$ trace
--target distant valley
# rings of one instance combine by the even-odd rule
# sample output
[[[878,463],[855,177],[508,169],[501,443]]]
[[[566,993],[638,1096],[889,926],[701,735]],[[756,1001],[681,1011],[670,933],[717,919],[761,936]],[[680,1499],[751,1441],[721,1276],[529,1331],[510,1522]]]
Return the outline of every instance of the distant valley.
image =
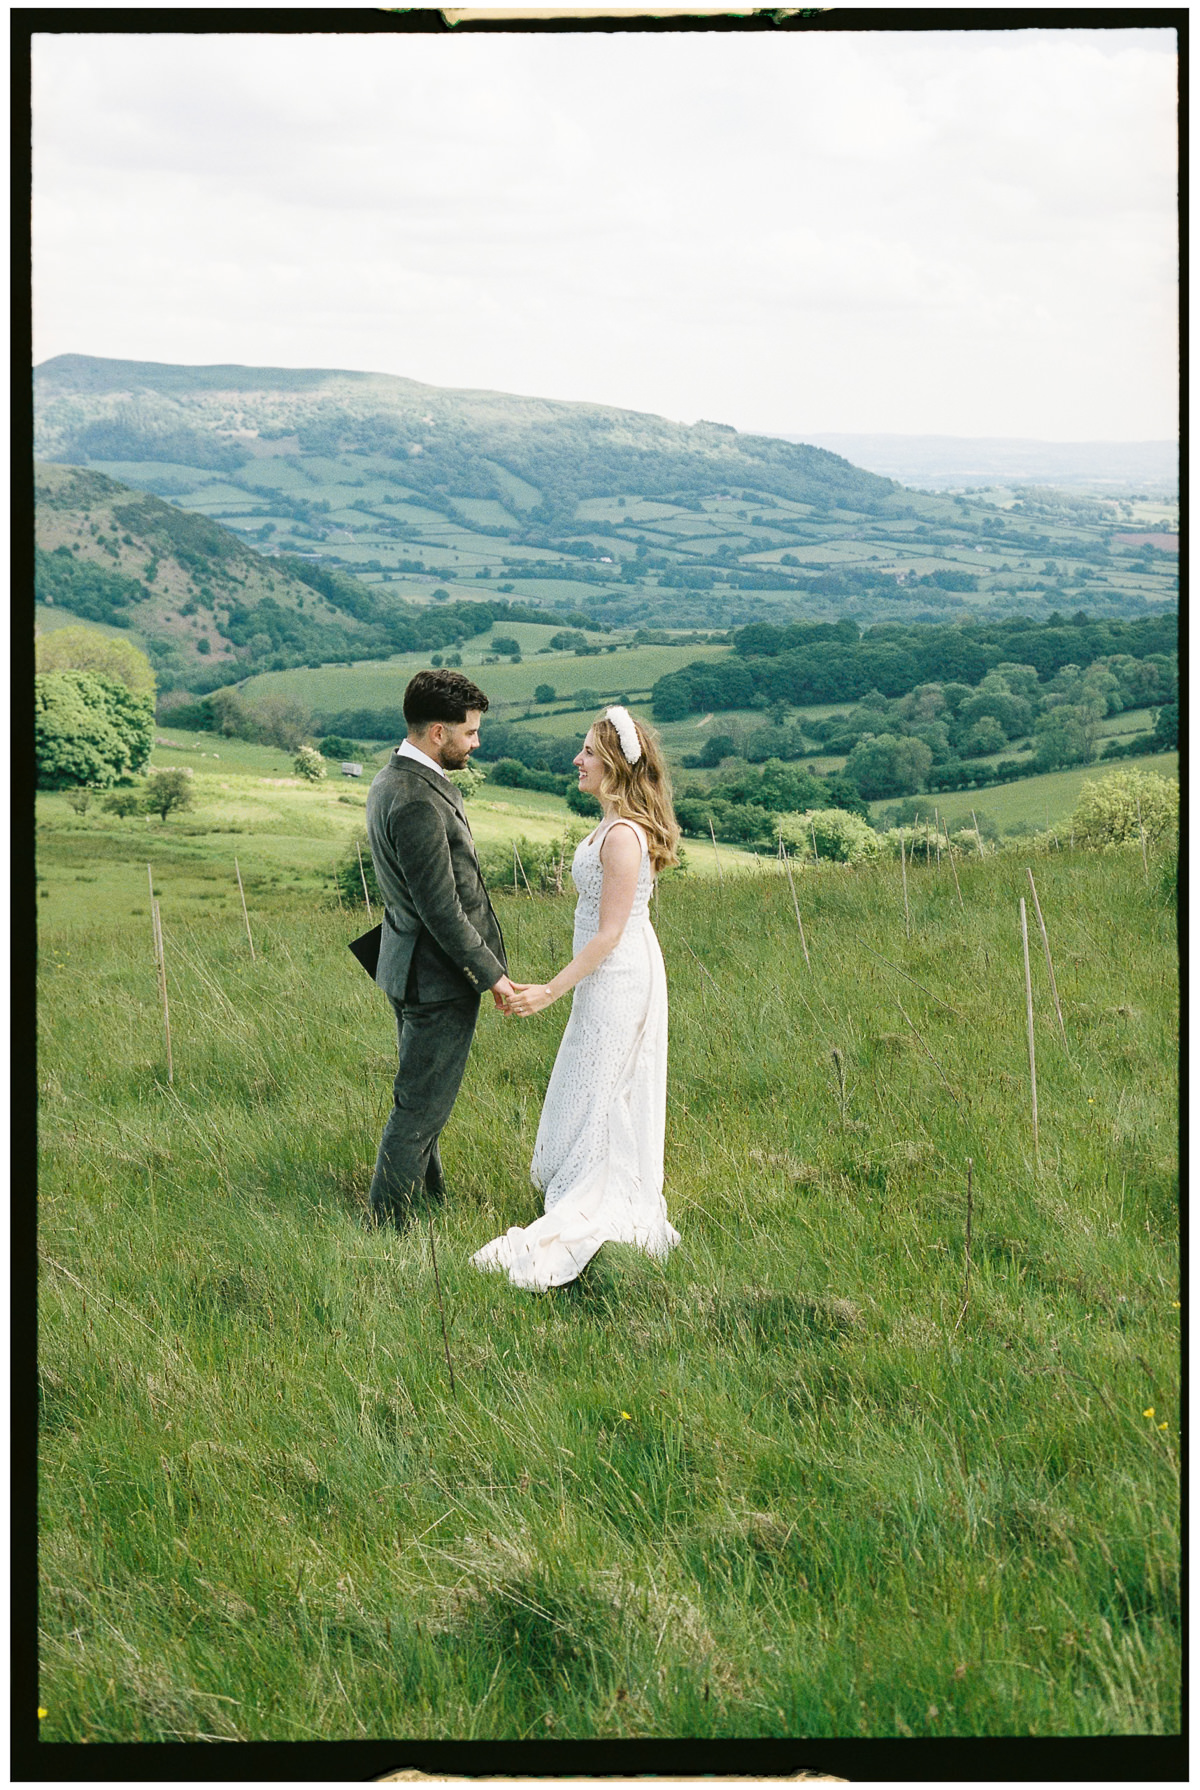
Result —
[[[1106,495],[1016,483],[959,495],[911,490],[817,444],[743,434],[714,421],[687,426],[616,408],[425,386],[396,376],[348,371],[172,366],[64,355],[35,369],[38,522],[37,595],[42,626],[72,616],[128,629],[152,652],[161,688],[208,689],[254,672],[419,651],[471,636],[507,615],[631,634],[641,629],[725,631],[754,622],[854,620],[860,627],[1074,613],[1132,618],[1173,605],[1177,592],[1176,506],[1143,486]]]

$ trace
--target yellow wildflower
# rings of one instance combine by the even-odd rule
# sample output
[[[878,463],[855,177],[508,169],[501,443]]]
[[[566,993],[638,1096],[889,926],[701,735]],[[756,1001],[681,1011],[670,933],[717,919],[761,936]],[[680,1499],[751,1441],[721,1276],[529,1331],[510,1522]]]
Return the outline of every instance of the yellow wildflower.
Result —
[[[1147,1418],[1153,1418],[1155,1415],[1155,1407],[1150,1407],[1143,1411],[1143,1416]]]
[[[48,1709],[39,1706],[38,1711],[38,1719],[40,1720],[45,1718],[48,1714]]]
[[[1158,1424],[1157,1426],[1159,1430],[1164,1430],[1168,1428],[1168,1424],[1165,1421]]]
[[[632,1420],[631,1416],[632,1415],[622,1409],[620,1415],[623,1420]]]

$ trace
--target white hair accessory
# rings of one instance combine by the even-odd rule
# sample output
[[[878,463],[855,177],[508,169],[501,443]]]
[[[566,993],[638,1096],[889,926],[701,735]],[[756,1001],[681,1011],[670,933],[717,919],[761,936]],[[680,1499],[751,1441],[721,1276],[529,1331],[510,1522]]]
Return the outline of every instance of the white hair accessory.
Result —
[[[623,706],[613,706],[606,709],[605,714],[616,730],[624,756],[631,765],[638,762],[642,754],[642,750],[633,718]]]

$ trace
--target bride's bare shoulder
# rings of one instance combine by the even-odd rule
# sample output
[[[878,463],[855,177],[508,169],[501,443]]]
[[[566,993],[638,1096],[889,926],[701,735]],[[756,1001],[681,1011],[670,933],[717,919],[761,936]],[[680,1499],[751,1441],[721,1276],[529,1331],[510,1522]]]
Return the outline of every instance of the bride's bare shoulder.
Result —
[[[613,856],[631,862],[640,857],[647,848],[647,841],[644,831],[638,823],[625,817],[617,817],[606,825],[601,846],[601,861],[609,861]]]

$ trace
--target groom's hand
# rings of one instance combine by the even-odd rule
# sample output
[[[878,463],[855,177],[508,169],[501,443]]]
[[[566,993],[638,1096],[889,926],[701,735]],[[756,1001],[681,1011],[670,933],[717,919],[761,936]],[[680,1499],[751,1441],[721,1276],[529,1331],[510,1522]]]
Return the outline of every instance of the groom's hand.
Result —
[[[515,987],[507,975],[503,975],[492,987],[492,991],[496,1007],[503,1011],[507,1011],[509,1001],[516,991]]]
[[[548,985],[524,984],[516,984],[506,1010],[511,1015],[527,1017],[537,1014],[552,1004],[555,998]]]

